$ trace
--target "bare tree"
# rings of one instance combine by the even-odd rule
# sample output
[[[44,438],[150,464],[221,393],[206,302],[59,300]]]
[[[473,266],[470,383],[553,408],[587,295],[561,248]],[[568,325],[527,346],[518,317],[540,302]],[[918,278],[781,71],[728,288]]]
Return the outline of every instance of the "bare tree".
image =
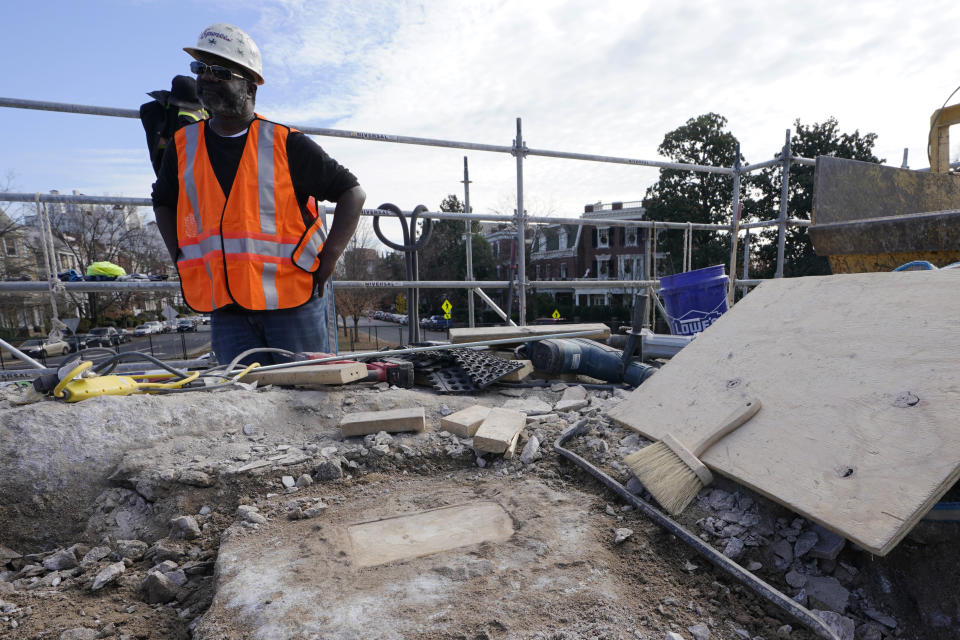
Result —
[[[371,227],[364,222],[357,229],[347,248],[341,256],[337,266],[336,277],[347,280],[371,280],[376,274],[379,257],[373,247],[376,241]],[[380,292],[372,288],[361,288],[339,289],[336,295],[337,314],[341,319],[346,330],[346,318],[351,317],[353,325],[352,339],[357,342],[359,333],[358,327],[360,318],[373,308],[380,296]]]
[[[140,220],[137,206],[58,204],[47,204],[47,212],[58,251],[64,251],[72,257],[72,261],[82,269],[95,262],[105,261],[119,265],[129,272],[165,270],[166,258],[154,226],[145,227]],[[67,294],[83,315],[95,323],[109,311],[123,310],[135,302],[145,302],[149,294],[116,291],[108,293]],[[40,252],[39,242],[34,251]]]

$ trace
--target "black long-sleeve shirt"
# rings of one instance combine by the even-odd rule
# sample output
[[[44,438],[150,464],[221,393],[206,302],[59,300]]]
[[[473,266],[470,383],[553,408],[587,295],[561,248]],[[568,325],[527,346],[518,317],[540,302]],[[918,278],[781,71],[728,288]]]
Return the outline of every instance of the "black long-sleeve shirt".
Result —
[[[308,197],[312,195],[319,201],[336,202],[343,193],[359,184],[355,176],[326,153],[317,143],[301,132],[291,132],[287,137],[286,147],[294,190],[302,210]],[[235,137],[224,137],[215,133],[208,125],[204,127],[204,140],[213,170],[225,195],[229,193],[241,159],[248,133]],[[171,142],[165,151],[157,181],[153,186],[152,197],[154,206],[160,205],[170,207],[176,210],[179,191],[176,145]]]

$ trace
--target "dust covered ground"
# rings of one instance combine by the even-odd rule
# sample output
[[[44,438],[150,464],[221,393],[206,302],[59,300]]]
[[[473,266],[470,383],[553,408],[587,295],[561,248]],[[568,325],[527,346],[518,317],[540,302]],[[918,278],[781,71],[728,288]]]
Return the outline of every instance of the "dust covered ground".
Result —
[[[50,401],[19,407],[11,390],[0,412],[0,637],[21,638],[620,638],[661,639],[670,631],[688,639],[813,638],[813,634],[631,509],[553,451],[550,443],[570,426],[584,420],[588,431],[569,446],[621,482],[629,480],[620,459],[646,442],[606,421],[605,412],[624,392],[587,392],[583,402],[560,404],[566,384],[546,388],[493,390],[476,399],[362,385],[324,391],[264,390],[166,396],[102,397],[71,405]],[[875,558],[820,533],[811,523],[723,480],[702,492],[680,522],[802,605],[824,612],[842,638],[960,638],[957,526],[925,523],[886,558]],[[449,506],[495,502],[509,514],[514,532],[506,541],[484,542],[373,566],[359,566],[344,533],[351,524]],[[478,456],[469,441],[439,430],[441,415],[475,404],[527,406],[528,422],[518,457]],[[345,412],[423,406],[427,417],[427,432],[342,439],[335,425]]]

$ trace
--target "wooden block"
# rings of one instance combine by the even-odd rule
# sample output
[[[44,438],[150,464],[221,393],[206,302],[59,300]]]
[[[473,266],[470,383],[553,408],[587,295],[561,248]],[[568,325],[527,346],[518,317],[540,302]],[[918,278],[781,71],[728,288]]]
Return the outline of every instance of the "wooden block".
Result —
[[[241,379],[244,382],[258,382],[261,386],[266,384],[306,387],[316,387],[326,385],[339,385],[365,379],[367,374],[366,367],[363,363],[344,363],[309,365],[273,370],[263,371],[253,370]]]
[[[441,419],[441,428],[447,430],[462,438],[469,438],[473,437],[481,423],[487,416],[492,408],[480,405],[475,405],[456,412]]]
[[[505,453],[526,425],[526,415],[522,412],[509,409],[492,408],[473,436],[473,447],[478,450],[493,453]]]
[[[516,371],[510,373],[500,379],[500,381],[509,382],[520,382],[532,373],[534,369],[530,360],[521,360],[523,367]]]
[[[385,431],[390,433],[411,431],[416,432],[422,432],[425,428],[425,416],[424,409],[419,407],[378,411],[361,412],[345,415],[341,421],[340,426],[343,437],[361,436]]]
[[[466,342],[518,337],[538,336],[580,331],[591,331],[583,337],[600,340],[606,340],[610,335],[610,328],[601,323],[591,323],[589,324],[537,325],[527,326],[511,326],[472,328],[466,327],[450,329],[450,341],[455,344]]]

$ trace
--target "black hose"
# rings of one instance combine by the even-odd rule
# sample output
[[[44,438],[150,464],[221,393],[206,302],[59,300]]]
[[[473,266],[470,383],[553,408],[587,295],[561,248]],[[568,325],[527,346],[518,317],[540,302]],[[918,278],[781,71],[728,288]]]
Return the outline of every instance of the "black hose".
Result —
[[[675,521],[641,500],[616,481],[578,455],[562,446],[574,436],[581,435],[587,430],[588,420],[582,420],[558,437],[554,444],[555,450],[561,455],[580,467],[650,519],[686,543],[714,566],[736,579],[760,596],[778,607],[817,636],[829,640],[840,640],[836,634],[821,620],[795,601],[728,558]]]
[[[164,362],[149,354],[137,351],[129,351],[116,354],[106,360],[99,362],[93,367],[93,371],[99,375],[105,375],[110,374],[121,360],[146,360],[183,379],[190,374],[170,366]]]

